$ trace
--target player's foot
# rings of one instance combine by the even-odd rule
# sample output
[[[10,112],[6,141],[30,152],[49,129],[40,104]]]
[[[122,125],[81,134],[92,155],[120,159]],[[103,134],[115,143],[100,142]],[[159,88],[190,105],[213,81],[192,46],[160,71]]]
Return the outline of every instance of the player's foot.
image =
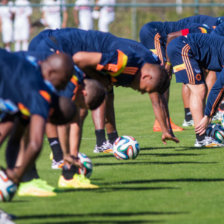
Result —
[[[2,210],[0,210],[0,224],[16,224],[12,221],[13,217],[14,219],[15,217],[7,213]]]
[[[61,169],[64,165],[64,160],[62,160],[58,161],[58,162],[53,159],[52,162],[51,168],[54,169]]]
[[[173,124],[172,119],[171,121],[170,119],[171,125],[173,132],[179,132],[185,130],[181,127],[180,127],[174,123]],[[155,132],[162,132],[162,130],[158,121],[156,119],[154,123],[153,130]]]
[[[113,145],[108,141],[104,142],[101,146],[98,146],[96,145],[93,152],[96,153],[102,153],[100,152],[107,153],[113,153]]]
[[[194,126],[194,121],[192,119],[188,121],[187,121],[184,119],[182,126],[185,127],[189,127]]]
[[[21,183],[18,190],[18,195],[21,196],[27,196],[44,197],[49,197],[56,196],[56,193],[54,192],[55,188],[49,185],[48,185],[46,181],[39,178],[38,179],[34,179],[28,182]]]
[[[4,170],[0,170],[0,201],[11,201],[11,200],[15,194],[17,190],[17,185],[10,180],[7,175],[5,171]]]
[[[219,143],[214,139],[212,137],[206,136],[205,139],[204,139],[200,141],[199,141],[196,139],[194,146],[195,147],[199,148],[202,147],[223,147],[224,145],[220,143]]]
[[[75,174],[71,180],[67,180],[62,176],[61,175],[58,182],[58,186],[59,188],[72,189],[94,189],[99,188],[99,186],[92,184],[91,184],[90,180],[83,175],[81,175]]]

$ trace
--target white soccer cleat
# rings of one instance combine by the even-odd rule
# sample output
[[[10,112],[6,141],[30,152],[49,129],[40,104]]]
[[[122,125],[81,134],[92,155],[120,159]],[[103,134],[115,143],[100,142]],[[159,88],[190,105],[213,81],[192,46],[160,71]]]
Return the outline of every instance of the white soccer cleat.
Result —
[[[188,121],[187,121],[184,119],[182,126],[185,127],[189,127],[194,126],[194,121],[192,119]]]
[[[17,190],[17,185],[10,180],[6,174],[5,171],[1,170],[0,171],[0,201],[6,202],[7,201],[11,201],[11,200],[16,192]]]
[[[98,146],[96,145],[93,152],[96,153],[102,153],[100,152],[107,153],[113,153],[113,145],[108,141],[104,142],[103,143],[101,146]]]
[[[51,168],[54,169],[61,169],[64,165],[64,160],[62,160],[58,161],[58,162],[53,159],[52,162]]]
[[[203,139],[202,141],[198,141],[197,138],[194,145],[194,147],[200,148],[201,147],[209,147],[207,148],[214,147],[223,147],[224,145],[218,142],[214,139],[212,137],[206,136],[205,139]]]

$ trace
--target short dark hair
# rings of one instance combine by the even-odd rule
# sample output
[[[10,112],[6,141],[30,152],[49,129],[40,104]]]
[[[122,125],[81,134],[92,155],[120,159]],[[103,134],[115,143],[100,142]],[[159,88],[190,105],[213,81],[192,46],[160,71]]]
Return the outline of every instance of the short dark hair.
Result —
[[[54,103],[51,114],[50,113],[49,120],[50,122],[57,125],[62,125],[68,123],[73,119],[77,112],[76,106],[75,105],[70,98],[68,98],[61,96],[54,96]]]
[[[106,92],[104,87],[96,80],[92,79],[87,79],[87,77],[84,81],[85,88],[87,92],[87,102],[86,102],[88,105],[90,110],[93,110],[100,106],[103,101],[105,98]]]
[[[163,66],[160,66],[159,69],[159,76],[160,76],[158,84],[156,88],[157,91],[162,94],[169,88],[170,84],[170,78],[168,74],[168,73]]]

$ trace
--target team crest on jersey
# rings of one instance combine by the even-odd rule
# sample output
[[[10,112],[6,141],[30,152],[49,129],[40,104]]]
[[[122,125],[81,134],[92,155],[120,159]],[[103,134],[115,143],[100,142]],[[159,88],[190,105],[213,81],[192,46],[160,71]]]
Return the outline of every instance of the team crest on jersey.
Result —
[[[197,81],[201,81],[202,77],[202,75],[200,74],[196,74],[196,76],[195,76]]]

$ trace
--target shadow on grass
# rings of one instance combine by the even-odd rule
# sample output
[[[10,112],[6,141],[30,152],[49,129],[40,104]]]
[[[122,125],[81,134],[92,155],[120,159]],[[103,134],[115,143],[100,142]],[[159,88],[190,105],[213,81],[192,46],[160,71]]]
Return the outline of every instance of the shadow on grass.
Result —
[[[164,223],[167,221],[163,220],[132,220],[128,221],[122,220],[124,221],[119,221],[113,220],[115,221],[109,220],[91,220],[93,221],[87,220],[83,220],[81,221],[67,221],[60,222],[62,221],[54,222],[44,222],[44,224],[127,224],[150,223]],[[36,224],[40,224],[39,222],[37,223],[33,223]]]
[[[182,188],[178,187],[128,187],[124,186],[126,187],[102,187],[95,189],[65,189],[63,190],[61,189],[54,191],[58,193],[76,192],[95,191],[96,193],[100,193],[104,192],[105,193],[117,191],[126,191],[124,192],[131,191],[141,191],[158,190],[178,190]],[[106,185],[108,185],[107,183]]]
[[[201,164],[199,165],[206,164],[216,164],[219,162],[206,162],[190,161],[175,161],[159,162],[144,162],[138,161],[138,162],[136,161],[128,162],[124,160],[122,161],[124,162],[116,163],[96,163],[92,164],[96,167],[97,166],[111,166],[128,165],[149,165],[153,164],[158,165],[166,165],[183,164]]]
[[[164,216],[171,215],[184,215],[189,214],[189,212],[173,211],[161,212],[163,211],[149,211],[145,212],[115,212],[95,213],[91,213],[71,214],[55,214],[31,215],[17,216],[16,220],[22,220],[37,219],[41,220],[42,219],[46,224],[61,223],[113,223],[111,224],[119,223],[117,224],[122,223],[126,224],[131,223],[129,224],[136,223],[158,223],[165,222],[165,220],[150,220],[146,219],[138,220],[111,220],[111,218],[116,217],[114,218],[119,217],[123,219],[126,218],[137,216],[151,215],[154,216],[161,216],[166,215]],[[53,221],[47,222],[48,217],[49,218],[61,219],[72,218],[84,218],[87,220],[76,221],[62,221],[57,220],[57,222],[51,222]],[[100,218],[100,220],[93,220],[91,221],[87,219],[90,219],[91,218]],[[101,219],[105,217],[110,217],[110,219],[108,220],[103,220]]]
[[[133,180],[129,181],[111,182],[99,183],[97,184],[103,185],[120,184],[137,184],[154,183],[164,183],[181,182],[224,182],[224,178],[180,178],[176,179],[160,179],[142,180]]]
[[[140,157],[144,157],[146,155],[159,157],[163,157],[176,156],[198,156],[205,155],[207,154],[192,153],[143,153],[145,154],[140,154],[139,153],[138,158]]]

